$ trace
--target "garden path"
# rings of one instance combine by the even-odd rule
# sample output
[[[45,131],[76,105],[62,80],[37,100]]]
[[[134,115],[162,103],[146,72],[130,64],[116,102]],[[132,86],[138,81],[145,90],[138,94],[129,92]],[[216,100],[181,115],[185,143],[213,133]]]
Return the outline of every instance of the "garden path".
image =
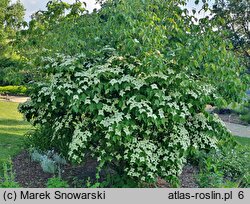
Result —
[[[27,97],[21,96],[0,96],[0,101],[6,101],[19,103],[23,103],[27,101],[27,100],[31,98]]]
[[[224,122],[226,126],[232,133],[234,135],[242,137],[246,137],[250,138],[250,126],[247,126],[233,123],[225,122]]]

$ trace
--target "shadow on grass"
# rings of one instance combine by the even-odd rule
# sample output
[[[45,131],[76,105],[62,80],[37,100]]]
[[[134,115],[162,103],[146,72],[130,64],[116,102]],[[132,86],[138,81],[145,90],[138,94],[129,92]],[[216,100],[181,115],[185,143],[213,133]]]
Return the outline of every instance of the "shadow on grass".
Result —
[[[2,164],[7,161],[14,156],[15,156],[22,151],[25,147],[25,137],[16,134],[2,133],[0,135],[0,170],[2,165]]]
[[[0,156],[1,154],[2,149],[4,151],[9,150],[7,151],[12,152],[12,149],[9,148],[12,147],[15,149],[15,148],[19,148],[23,147],[24,142],[26,137],[18,134],[8,133],[0,133]]]
[[[7,119],[0,119],[0,125],[9,126],[13,126],[24,125],[28,125],[28,122],[23,120],[19,120]]]
[[[3,164],[7,162],[8,163],[12,160],[10,159],[14,157],[17,155],[24,149],[25,149],[26,145],[25,146],[26,137],[22,135],[13,133],[1,133],[1,130],[0,133],[0,176],[3,172]]]
[[[236,141],[242,145],[244,146],[248,146],[250,149],[250,138],[244,137],[235,136]]]

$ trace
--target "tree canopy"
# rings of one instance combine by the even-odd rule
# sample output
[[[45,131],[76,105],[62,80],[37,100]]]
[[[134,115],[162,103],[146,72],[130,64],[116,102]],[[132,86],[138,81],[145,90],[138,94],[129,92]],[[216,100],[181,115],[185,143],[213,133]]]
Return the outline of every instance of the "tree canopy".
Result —
[[[229,36],[233,43],[235,50],[239,52],[242,55],[246,57],[247,63],[248,68],[250,69],[250,1],[246,0],[239,1],[237,0],[216,0],[213,9],[214,14],[215,12],[216,18],[220,17],[218,18],[224,19],[223,20],[221,24],[223,29],[229,31]]]
[[[22,82],[25,77],[23,74],[20,74],[20,69],[21,71],[23,65],[18,54],[18,52],[14,47],[16,40],[16,33],[21,30],[23,25],[24,9],[23,5],[18,1],[12,4],[10,0],[2,0],[0,3],[0,84],[13,84],[17,83],[18,84],[22,83]]]
[[[15,4],[10,4],[11,0],[4,0],[0,2],[0,51],[2,56],[6,51],[7,51],[9,43],[10,43],[14,40],[15,34],[22,26],[24,14],[24,8],[22,4],[18,0]]]

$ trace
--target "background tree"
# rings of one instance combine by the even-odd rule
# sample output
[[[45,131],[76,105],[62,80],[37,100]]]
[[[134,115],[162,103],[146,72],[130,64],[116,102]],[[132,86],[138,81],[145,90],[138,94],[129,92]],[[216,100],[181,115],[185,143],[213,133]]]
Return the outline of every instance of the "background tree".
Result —
[[[78,0],[71,4],[59,0],[49,1],[46,6],[46,10],[40,10],[35,13],[31,16],[31,20],[26,26],[27,28],[22,30],[18,32],[17,41],[16,45],[18,50],[22,56],[26,58],[29,62],[30,68],[32,71],[32,77],[34,81],[46,79],[41,74],[39,68],[41,65],[41,59],[45,56],[51,56],[58,52],[65,52],[66,45],[71,43],[73,38],[63,38],[62,36],[67,37],[71,31],[66,29],[69,27],[69,24],[74,24],[80,16],[87,12],[85,8],[86,4]],[[57,37],[60,36],[60,39]]]
[[[23,5],[18,1],[12,4],[10,0],[2,0],[0,3],[0,84],[18,84],[25,79],[25,75],[22,70],[23,66],[24,66],[19,54],[14,47],[16,34],[22,27],[23,23],[24,11],[25,11]]]
[[[229,37],[232,41],[234,46],[235,51],[239,52],[239,54],[244,56],[246,61],[245,61],[248,68],[249,70],[250,68],[250,1],[248,0],[216,0],[214,5],[213,7],[213,11],[215,14],[215,18],[220,18],[221,20],[221,27],[229,32]]]
[[[225,35],[225,38],[229,38],[232,42],[234,47],[234,51],[242,58],[242,62],[248,69],[248,73],[250,74],[250,0],[216,0],[212,10],[215,15],[214,18],[218,19],[218,22],[220,22],[220,29],[227,31],[227,35]],[[249,101],[245,100],[240,108],[238,106],[238,110],[242,119],[250,124],[250,100],[249,96],[250,92],[250,83],[248,82],[248,100]]]

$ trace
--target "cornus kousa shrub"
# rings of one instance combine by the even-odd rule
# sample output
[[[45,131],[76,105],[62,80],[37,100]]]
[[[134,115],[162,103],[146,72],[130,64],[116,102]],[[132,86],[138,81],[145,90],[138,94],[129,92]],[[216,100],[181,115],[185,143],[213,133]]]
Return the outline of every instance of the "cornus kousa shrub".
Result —
[[[61,30],[70,27],[69,32],[75,39],[77,33],[80,42],[73,47],[68,47],[59,54],[53,54],[43,59],[43,65],[40,71],[44,73],[45,81],[36,84],[31,95],[31,101],[21,105],[20,111],[25,114],[26,118],[46,130],[44,137],[50,138],[55,150],[61,153],[70,160],[79,163],[84,162],[85,158],[91,156],[97,159],[99,163],[98,172],[107,165],[117,171],[120,176],[124,176],[138,182],[154,182],[158,176],[176,183],[188,156],[194,150],[217,148],[220,142],[231,136],[217,117],[209,114],[205,110],[206,103],[219,105],[228,102],[238,101],[244,91],[243,69],[230,50],[230,46],[223,39],[223,35],[213,28],[216,24],[204,18],[197,26],[191,17],[178,6],[185,1],[139,0],[109,0],[104,3],[101,10],[80,18],[72,24],[62,25]],[[58,36],[54,38],[59,42],[65,36]]]
[[[53,131],[53,139],[68,142],[68,158],[79,163],[83,161],[86,154],[90,154],[98,160],[101,167],[106,164],[112,164],[114,168],[130,177],[140,181],[153,182],[159,176],[172,180],[177,178],[181,171],[186,159],[188,148],[215,148],[217,141],[221,138],[229,135],[218,119],[211,116],[204,111],[204,106],[208,100],[217,100],[211,86],[183,73],[177,73],[171,68],[146,74],[141,71],[142,65],[140,61],[134,57],[119,56],[114,50],[112,55],[93,64],[88,63],[87,57],[79,55],[75,57],[59,56],[60,60],[47,59],[50,63],[47,68],[54,69],[55,73],[49,84],[39,84],[31,101],[21,106],[21,111],[25,113],[26,117],[32,120],[34,124],[50,125]]]

